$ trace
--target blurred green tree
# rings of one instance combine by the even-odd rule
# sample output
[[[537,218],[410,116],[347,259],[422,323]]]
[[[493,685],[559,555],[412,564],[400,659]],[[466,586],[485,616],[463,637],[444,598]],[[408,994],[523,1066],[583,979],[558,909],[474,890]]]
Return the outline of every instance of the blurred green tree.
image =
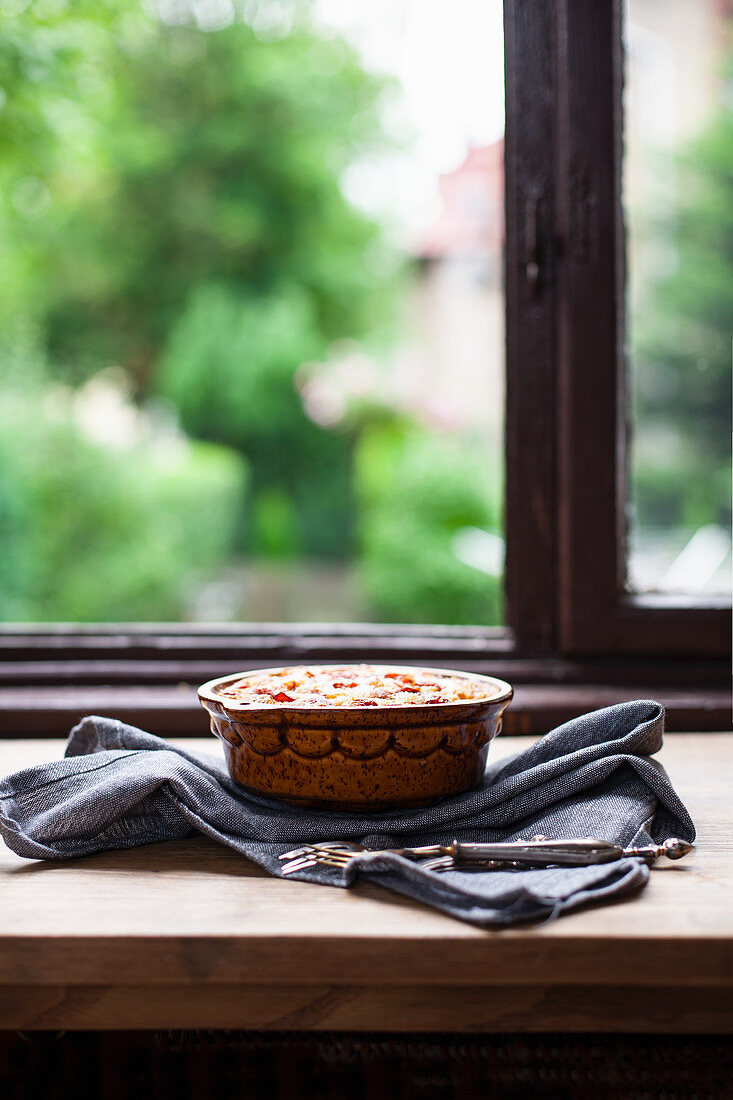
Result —
[[[346,202],[339,180],[355,158],[385,141],[378,109],[386,82],[366,73],[353,50],[337,37],[317,33],[307,0],[283,5],[264,0],[235,7],[161,3],[157,17],[150,4],[40,0],[6,19],[0,37],[0,82],[6,98],[0,117],[0,223],[5,243],[7,284],[0,303],[0,322],[27,311],[42,319],[48,353],[66,379],[76,384],[110,362],[121,364],[132,376],[139,396],[159,389],[178,404],[186,430],[201,438],[229,444],[246,454],[251,464],[254,515],[270,514],[258,505],[259,492],[285,494],[293,513],[294,549],[305,553],[347,554],[352,524],[350,446],[344,437],[316,426],[304,415],[292,379],[303,360],[323,355],[331,340],[384,328],[388,316],[390,260],[375,224]],[[252,530],[249,545],[269,542]]]
[[[0,443],[0,540],[4,562],[0,575],[0,619],[23,621],[130,621],[175,620],[190,617],[198,584],[219,568],[230,552],[236,510],[245,493],[248,472],[242,458],[230,449],[177,436],[165,439],[141,413],[139,418],[149,429],[134,441],[117,440],[113,447],[89,436],[78,410],[78,395],[67,387],[50,388],[42,361],[26,354],[15,360],[7,348],[0,347],[3,369],[0,397],[5,416]],[[44,417],[44,403],[53,402],[53,415]]]
[[[160,365],[160,386],[177,405],[184,428],[192,434],[244,450],[251,465],[250,500],[245,543],[256,555],[286,557],[304,553],[316,557],[344,557],[352,548],[352,435],[347,431],[325,431],[306,416],[293,376],[298,365],[320,350],[321,338],[311,299],[300,287],[245,302],[228,286],[202,283],[191,293],[187,309],[174,327]]]
[[[487,466],[481,440],[433,433],[394,417],[374,423],[362,432],[357,449],[357,487],[360,499],[361,577],[364,592],[376,616],[386,621],[496,624],[502,621],[501,579],[460,560],[455,551],[455,537],[465,528],[477,528],[497,534],[502,530],[500,486],[487,477]]]
[[[632,490],[638,519],[642,524],[696,526],[714,522],[726,525],[730,522],[731,335],[733,331],[733,110],[728,105],[665,168],[676,181],[677,200],[665,218],[655,218],[647,212],[646,243],[662,242],[666,257],[675,256],[663,275],[650,278],[648,288],[634,315],[633,340],[636,459],[633,469]]]

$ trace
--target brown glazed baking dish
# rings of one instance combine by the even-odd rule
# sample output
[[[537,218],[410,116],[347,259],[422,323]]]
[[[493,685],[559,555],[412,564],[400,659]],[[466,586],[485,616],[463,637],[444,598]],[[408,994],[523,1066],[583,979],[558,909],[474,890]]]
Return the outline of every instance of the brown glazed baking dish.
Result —
[[[377,675],[425,674],[466,679],[475,696],[468,700],[432,704],[308,706],[295,703],[238,703],[222,696],[222,692],[245,686],[249,679],[285,669],[261,669],[214,679],[199,687],[199,698],[210,716],[211,731],[223,741],[230,776],[244,788],[261,795],[280,798],[297,805],[352,811],[423,806],[478,785],[484,773],[490,740],[500,732],[503,713],[514,691],[505,681],[451,670],[402,666],[369,665]],[[287,669],[303,673],[308,666]]]

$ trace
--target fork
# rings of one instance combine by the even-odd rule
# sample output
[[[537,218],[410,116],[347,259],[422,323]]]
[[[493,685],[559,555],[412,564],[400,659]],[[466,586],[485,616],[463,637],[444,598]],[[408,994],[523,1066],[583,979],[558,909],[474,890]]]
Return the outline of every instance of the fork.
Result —
[[[445,856],[446,848],[440,845],[429,845],[411,848],[379,849],[369,849],[357,842],[341,841],[311,843],[282,854],[278,857],[280,861],[286,861],[282,873],[287,875],[319,863],[332,866],[344,867],[354,859],[361,856],[390,854],[403,856],[414,861],[430,858],[441,858]]]
[[[283,876],[320,864],[344,869],[354,860],[363,861],[386,854],[400,855],[418,862],[426,869],[442,872],[461,867],[485,870],[518,867],[583,866],[612,862],[625,857],[638,857],[650,864],[663,855],[671,859],[681,858],[691,850],[692,844],[677,838],[670,838],[661,845],[625,848],[615,843],[595,838],[578,838],[554,840],[539,835],[528,841],[489,843],[462,843],[455,841],[448,845],[429,845],[418,848],[388,849],[367,849],[362,845],[351,842],[337,841],[306,845],[278,857],[284,862]]]

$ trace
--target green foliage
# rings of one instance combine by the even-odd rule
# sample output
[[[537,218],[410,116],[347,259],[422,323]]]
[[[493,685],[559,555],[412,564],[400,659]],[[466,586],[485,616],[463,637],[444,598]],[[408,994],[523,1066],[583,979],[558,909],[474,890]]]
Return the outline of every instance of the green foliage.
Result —
[[[452,537],[463,527],[472,526],[495,531],[500,530],[498,485],[491,485],[491,472],[481,459],[479,449],[465,439],[437,438],[411,426],[392,422],[364,432],[357,453],[357,476],[361,508],[362,584],[376,616],[388,621],[494,624],[500,621],[500,578],[492,577],[460,561],[453,552]]]
[[[377,226],[345,201],[340,176],[357,157],[386,143],[378,109],[388,84],[362,69],[355,51],[339,38],[316,33],[308,0],[237,4],[238,17],[228,25],[206,25],[206,6],[180,3],[169,26],[142,0],[76,0],[71,6],[40,0],[5,18],[0,33],[0,84],[7,99],[0,113],[0,225],[5,253],[0,324],[26,314],[38,319],[56,374],[77,385],[109,363],[121,364],[133,379],[138,397],[161,391],[177,403],[185,429],[195,437],[234,447],[246,456],[251,472],[250,514],[238,516],[238,543],[252,551],[345,557],[351,549],[353,522],[351,440],[326,431],[305,417],[292,378],[304,360],[323,357],[331,340],[389,330],[391,261]]]
[[[707,128],[666,167],[676,175],[679,199],[672,216],[651,226],[653,237],[673,244],[677,262],[651,286],[647,301],[638,308],[633,345],[637,367],[635,397],[638,434],[634,492],[639,519],[644,523],[677,524],[728,523],[730,519],[731,323],[733,316],[733,110],[723,109]]]
[[[185,618],[192,584],[202,575],[222,563],[231,551],[232,529],[244,486],[243,461],[235,453],[203,443],[162,447],[151,442],[119,449],[86,440],[74,419],[67,393],[31,386],[6,390],[2,395],[8,416],[0,445],[0,537],[3,545],[4,567],[0,574],[0,618],[19,620],[114,621]]]
[[[287,439],[303,416],[301,403],[293,382],[293,370],[302,357],[314,356],[318,346],[313,316],[305,296],[295,291],[281,297],[242,301],[232,291],[217,285],[203,284],[194,291],[178,323],[173,328],[159,370],[159,390],[176,403],[186,432],[208,438],[218,438],[228,445],[256,453],[258,459],[270,458],[275,467],[288,458],[276,452],[268,454],[267,442],[273,437]]]
[[[326,431],[306,417],[295,381],[301,364],[323,360],[332,342],[345,337],[389,341],[396,274],[378,228],[344,200],[340,176],[358,157],[384,143],[379,107],[387,85],[362,69],[354,52],[337,38],[317,35],[307,0],[236,5],[246,16],[215,30],[197,26],[208,6],[178,4],[175,26],[164,23],[143,0],[76,0],[70,5],[38,0],[6,18],[0,31],[0,84],[7,98],[0,113],[0,227],[5,255],[0,327],[23,316],[35,323],[54,370],[27,387],[20,375],[6,392],[12,408],[0,450],[0,535],[6,567],[0,580],[0,615],[20,619],[174,619],[185,615],[191,584],[238,547],[266,557],[347,557],[355,548],[355,446],[365,586],[378,615],[395,620],[495,623],[499,616],[499,582],[457,560],[450,540],[463,526],[498,527],[498,504],[490,498],[488,473],[464,442],[434,441],[378,408],[361,407],[346,431]],[[54,399],[52,380],[78,386],[110,362],[127,370],[140,401],[157,394],[176,404],[185,431],[202,442],[172,454],[148,444],[117,451],[86,438],[74,421],[69,391],[54,419],[37,410]],[[290,32],[263,24],[261,15],[280,10],[293,13]],[[247,457],[248,480],[244,494],[242,465],[233,450]]]
[[[385,312],[383,257],[377,227],[348,204],[340,191],[339,176],[357,155],[382,141],[376,106],[385,83],[363,72],[352,49],[336,38],[320,38],[309,23],[309,3],[291,3],[294,25],[287,35],[258,33],[242,20],[209,32],[198,28],[193,15],[170,27],[150,13],[150,4],[76,1],[72,10],[55,15],[36,3],[8,21],[0,38],[0,80],[8,99],[0,118],[0,153],[8,153],[0,174],[6,196],[1,215],[11,262],[5,307],[17,308],[30,299],[46,320],[50,348],[73,377],[83,377],[108,360],[123,364],[145,391],[169,331],[194,289],[214,279],[249,299],[278,295],[283,282],[297,285],[305,295],[320,342],[363,331]]]
[[[221,441],[245,453],[251,465],[253,514],[245,525],[246,547],[262,554],[272,548],[272,522],[287,526],[274,538],[291,551],[309,556],[345,557],[350,549],[352,524],[351,443],[345,435],[325,431],[306,417],[294,381],[295,368],[305,359],[314,356],[319,348],[318,327],[310,299],[304,292],[290,288],[279,295],[241,301],[230,288],[205,283],[192,294],[186,310],[172,332],[160,368],[159,387],[178,406],[184,428],[195,437]],[[288,512],[275,522],[272,512],[273,499]]]
[[[295,558],[298,544],[295,519],[291,501],[285,492],[277,488],[262,490],[258,495],[251,510],[251,522],[252,528],[251,543],[259,556],[272,560]]]

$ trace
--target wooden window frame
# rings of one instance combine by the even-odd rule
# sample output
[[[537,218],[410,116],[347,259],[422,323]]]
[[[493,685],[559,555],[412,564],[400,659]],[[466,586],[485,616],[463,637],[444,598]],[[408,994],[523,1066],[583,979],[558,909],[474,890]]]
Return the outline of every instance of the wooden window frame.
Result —
[[[623,90],[622,1],[594,5],[577,0],[564,0],[556,5],[558,50],[557,113],[562,129],[557,146],[557,230],[563,257],[559,274],[557,379],[559,400],[558,425],[560,643],[564,652],[690,655],[725,655],[731,635],[730,600],[633,594],[625,590],[626,554],[627,365],[625,351],[625,250],[622,200]]]
[[[624,244],[621,202],[622,0],[599,4],[580,0],[505,0],[506,110],[506,304],[507,320],[506,517],[507,557],[505,591],[507,628],[302,624],[242,625],[155,624],[18,626],[0,629],[0,731],[8,735],[59,733],[76,713],[104,707],[167,732],[201,732],[175,685],[192,685],[219,673],[295,661],[342,659],[378,660],[492,671],[517,685],[516,707],[507,727],[518,732],[541,732],[549,723],[618,698],[654,693],[669,705],[676,728],[722,728],[730,724],[729,666],[730,608],[721,601],[701,608],[674,600],[630,595],[623,589],[626,403],[623,345]]]

